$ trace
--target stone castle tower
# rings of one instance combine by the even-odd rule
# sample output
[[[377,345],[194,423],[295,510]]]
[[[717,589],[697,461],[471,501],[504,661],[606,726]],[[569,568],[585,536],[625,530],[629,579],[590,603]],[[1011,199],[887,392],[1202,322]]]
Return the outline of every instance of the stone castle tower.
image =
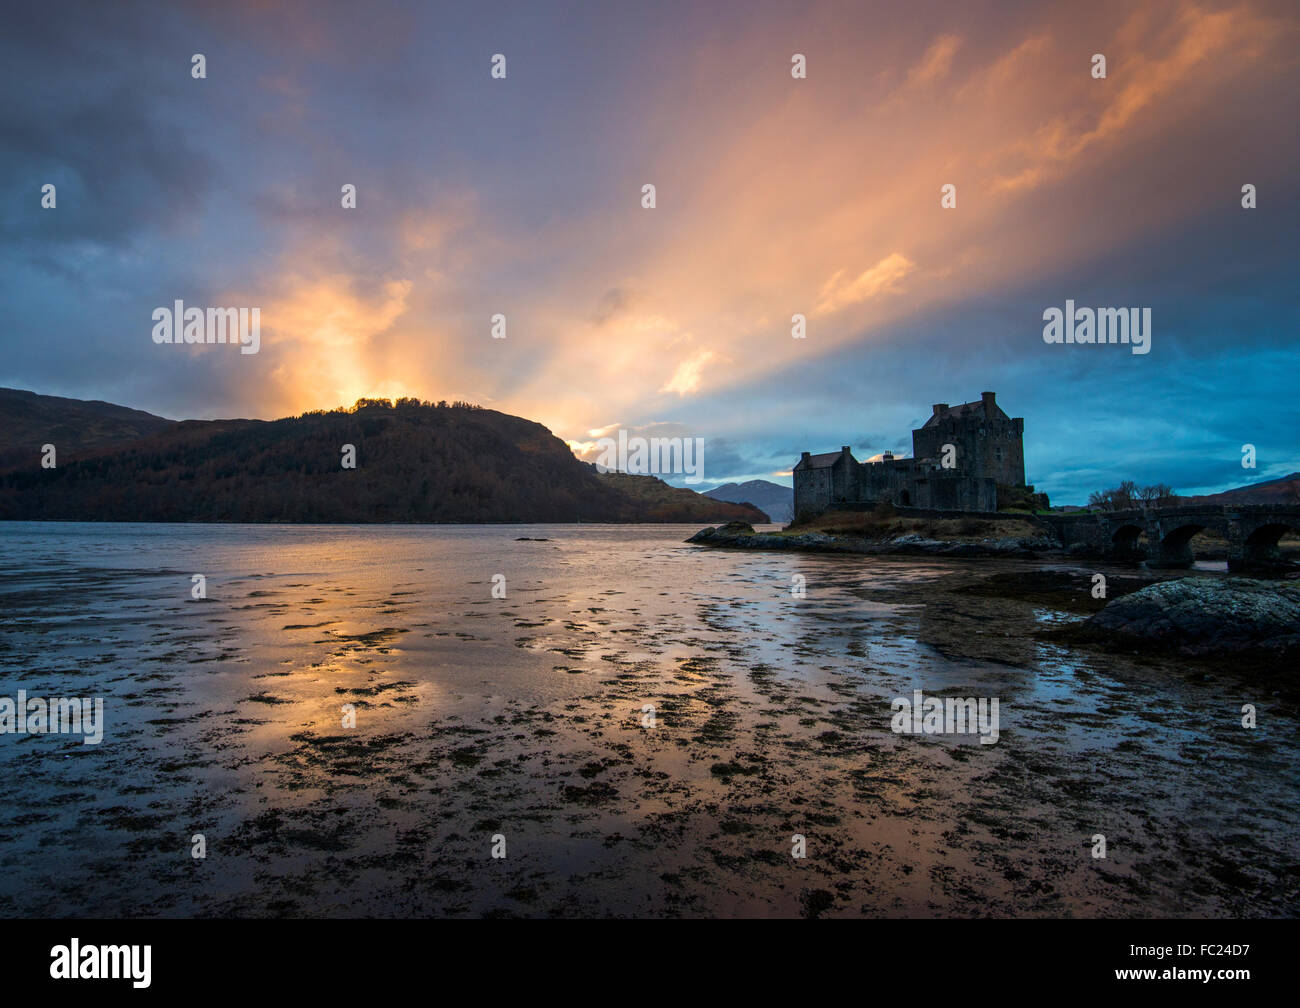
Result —
[[[859,463],[846,445],[837,452],[813,455],[805,451],[793,470],[795,518],[814,516],[830,509],[862,509],[886,502],[899,506],[938,510],[997,511],[998,486],[1015,487],[1025,485],[1023,450],[1023,418],[1010,418],[996,403],[994,392],[984,392],[979,400],[955,406],[935,404],[931,418],[912,433],[913,458],[899,459],[887,453],[874,460]]]
[[[934,404],[932,415],[921,428],[912,432],[914,459],[941,458],[944,444],[954,444],[959,467],[971,475],[992,477],[998,484],[1011,487],[1024,485],[1026,481],[1023,456],[1023,418],[1011,418],[996,404],[994,392],[984,392],[978,401],[951,407],[947,404]]]

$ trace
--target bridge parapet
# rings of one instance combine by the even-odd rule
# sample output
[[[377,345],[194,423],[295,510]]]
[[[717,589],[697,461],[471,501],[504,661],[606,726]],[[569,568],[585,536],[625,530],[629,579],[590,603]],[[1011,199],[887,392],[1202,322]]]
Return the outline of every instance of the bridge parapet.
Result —
[[[1190,540],[1201,530],[1210,530],[1224,537],[1228,545],[1229,569],[1249,570],[1286,564],[1278,544],[1281,536],[1289,530],[1300,531],[1300,505],[1230,505],[1212,504],[1138,508],[1044,516],[1042,520],[1049,525],[1066,548],[1122,561],[1135,561],[1145,557],[1151,566],[1186,567],[1195,562]],[[1140,538],[1146,538],[1146,550],[1141,547]]]

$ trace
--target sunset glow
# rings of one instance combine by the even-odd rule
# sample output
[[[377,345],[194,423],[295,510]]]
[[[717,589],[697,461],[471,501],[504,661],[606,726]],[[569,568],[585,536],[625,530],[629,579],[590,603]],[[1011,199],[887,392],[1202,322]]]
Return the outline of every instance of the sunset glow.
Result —
[[[576,5],[538,27],[519,9],[493,17],[407,8],[373,22],[324,14],[317,5],[229,5],[204,16],[238,39],[201,91],[153,81],[153,65],[117,73],[150,122],[187,117],[168,147],[190,164],[182,178],[172,156],[153,164],[154,183],[88,178],[69,149],[22,169],[64,173],[67,213],[109,214],[87,246],[95,278],[44,269],[40,252],[71,240],[24,216],[12,224],[24,249],[4,273],[20,351],[6,359],[0,383],[78,394],[93,375],[97,394],[177,417],[276,416],[349,404],[359,396],[467,400],[539,421],[579,448],[592,428],[670,425],[709,440],[712,482],[786,472],[798,449],[853,442],[865,455],[892,448],[932,399],[972,394],[993,385],[1035,422],[1027,446],[1031,479],[1054,493],[1083,493],[1118,456],[1162,450],[1116,437],[1086,454],[1074,434],[1096,413],[1139,415],[1149,431],[1199,400],[1201,375],[1248,368],[1258,381],[1281,381],[1268,362],[1296,321],[1296,303],[1266,281],[1295,263],[1294,118],[1260,117],[1282,82],[1296,83],[1297,28],[1282,4],[1039,5],[1011,15],[987,3],[901,18],[891,5],[821,6],[809,17],[766,11],[735,20],[680,5],[605,20]],[[147,305],[199,294],[263,306],[263,350],[254,360],[216,359],[203,347],[162,363],[146,338]],[[1071,296],[1085,303],[1154,305],[1158,351],[1140,366],[1101,354],[1068,356],[1039,340],[1042,309]],[[1217,396],[1225,468],[1241,441],[1277,439],[1297,419],[1292,405],[1258,413],[1259,396]],[[51,319],[86,338],[70,370],[57,342],[30,338]],[[52,86],[53,117],[123,115],[93,97],[66,102]],[[1189,490],[1216,484],[1211,465],[1184,469],[1171,452],[1164,478]],[[1092,408],[1074,418],[1052,408],[1067,383]],[[1258,186],[1265,209],[1245,219],[1237,202],[1243,181]],[[510,78],[493,82],[479,63],[508,47]],[[432,59],[428,41],[454,30],[462,42]],[[184,26],[162,22],[131,27],[161,40]],[[808,79],[790,79],[791,51],[807,55]],[[231,103],[258,109],[241,120],[213,118]],[[338,209],[342,184],[357,186],[357,210]],[[70,81],[98,72],[93,60],[65,68]],[[1104,81],[1087,73],[1093,52],[1109,60]],[[490,339],[490,318],[507,316],[508,339]],[[1189,304],[1188,290],[1220,290],[1212,304]],[[807,339],[790,339],[793,315],[807,317]],[[653,212],[639,205],[645,182],[658,188]],[[940,188],[955,185],[956,210],[940,208]],[[836,434],[822,417],[827,399],[836,400]],[[162,258],[127,253],[146,239]]]

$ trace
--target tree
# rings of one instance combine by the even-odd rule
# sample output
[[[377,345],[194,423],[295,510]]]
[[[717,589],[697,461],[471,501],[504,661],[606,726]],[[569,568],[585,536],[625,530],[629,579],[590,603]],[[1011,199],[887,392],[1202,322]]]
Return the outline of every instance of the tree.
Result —
[[[1139,499],[1146,505],[1167,506],[1177,499],[1172,487],[1166,484],[1154,484],[1140,488]]]
[[[1172,488],[1166,484],[1156,484],[1138,487],[1134,481],[1129,480],[1122,482],[1115,488],[1093,492],[1089,497],[1088,507],[1098,510],[1122,510],[1138,506],[1168,506],[1176,502],[1177,497]]]

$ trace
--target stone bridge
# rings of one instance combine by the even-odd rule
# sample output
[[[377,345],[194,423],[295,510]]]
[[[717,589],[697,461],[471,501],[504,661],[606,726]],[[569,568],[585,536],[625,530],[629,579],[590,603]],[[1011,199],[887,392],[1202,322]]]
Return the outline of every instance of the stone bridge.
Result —
[[[1189,567],[1194,561],[1191,538],[1203,529],[1217,532],[1227,539],[1230,570],[1254,570],[1286,564],[1277,544],[1282,535],[1290,531],[1300,533],[1300,505],[1199,505],[1139,508],[1120,511],[1038,516],[1038,520],[1050,526],[1066,548],[1082,547],[1095,554],[1122,561],[1146,560],[1151,567]],[[1144,534],[1148,545],[1144,551],[1137,540]]]

